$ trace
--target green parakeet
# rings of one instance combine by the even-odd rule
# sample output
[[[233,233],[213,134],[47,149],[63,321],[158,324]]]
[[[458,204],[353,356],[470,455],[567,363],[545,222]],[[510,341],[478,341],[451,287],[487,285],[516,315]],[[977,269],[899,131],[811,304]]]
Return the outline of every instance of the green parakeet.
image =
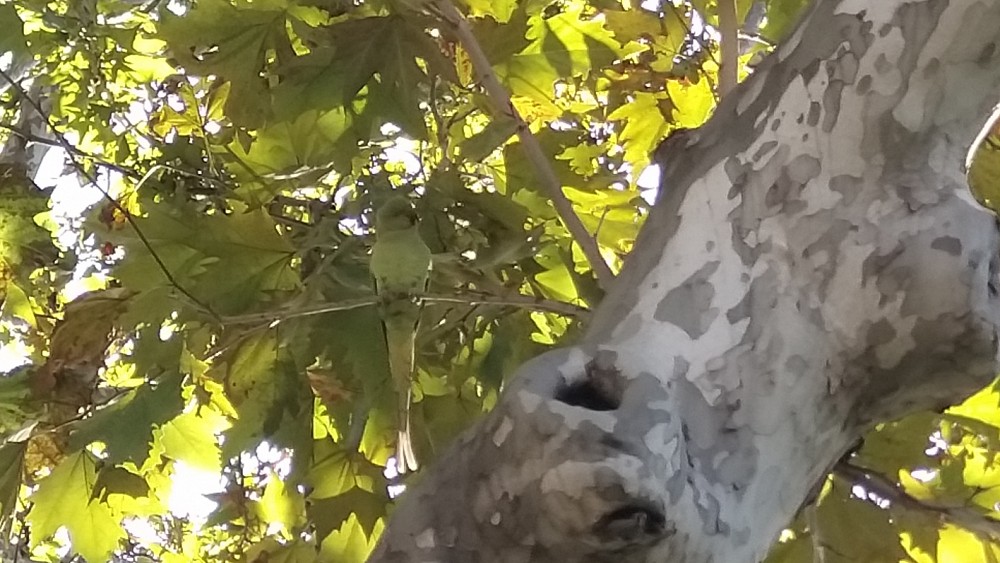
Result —
[[[418,465],[413,448],[410,433],[411,378],[413,374],[415,339],[421,304],[413,298],[426,290],[431,266],[431,252],[420,236],[417,229],[418,217],[409,200],[401,195],[388,200],[376,211],[375,224],[376,241],[372,250],[370,266],[379,299],[391,375],[398,402],[398,420],[397,466],[400,472],[416,470]]]

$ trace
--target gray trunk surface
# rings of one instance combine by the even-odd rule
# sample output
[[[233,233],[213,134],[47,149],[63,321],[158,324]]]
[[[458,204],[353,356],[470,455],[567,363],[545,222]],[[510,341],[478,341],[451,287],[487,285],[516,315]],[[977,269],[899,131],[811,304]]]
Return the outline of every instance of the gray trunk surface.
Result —
[[[973,200],[965,180],[965,158],[1000,99],[1000,0],[820,0],[783,45],[725,100],[707,126],[671,137],[655,156],[662,167],[661,196],[615,286],[595,315],[582,342],[525,363],[494,411],[461,438],[405,495],[371,561],[466,563],[575,562],[751,562],[761,560],[821,477],[872,423],[959,401],[992,380],[996,367],[998,233],[994,217]]]

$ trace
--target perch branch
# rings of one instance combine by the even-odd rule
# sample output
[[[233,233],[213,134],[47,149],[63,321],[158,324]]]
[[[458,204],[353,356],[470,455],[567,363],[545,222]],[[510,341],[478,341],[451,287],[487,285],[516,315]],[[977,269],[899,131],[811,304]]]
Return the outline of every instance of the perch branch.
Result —
[[[520,295],[497,296],[477,293],[464,292],[455,295],[427,294],[415,295],[416,298],[428,303],[447,303],[468,305],[472,306],[484,304],[514,307],[554,313],[572,317],[582,317],[589,314],[589,309],[573,304]],[[378,300],[375,295],[345,300],[313,306],[291,308],[275,311],[233,316],[222,317],[223,324],[230,326],[283,321],[291,319],[365,307],[376,304]]]
[[[562,186],[540,144],[514,106],[509,94],[500,82],[466,19],[450,0],[434,0],[427,6],[433,11],[451,28],[467,52],[483,87],[497,112],[514,120],[518,137],[527,156],[540,177],[542,186],[548,195],[561,221],[579,246],[591,265],[600,286],[605,290],[610,289],[614,275],[602,256],[595,238],[591,235],[575,212],[571,203],[562,191]]]

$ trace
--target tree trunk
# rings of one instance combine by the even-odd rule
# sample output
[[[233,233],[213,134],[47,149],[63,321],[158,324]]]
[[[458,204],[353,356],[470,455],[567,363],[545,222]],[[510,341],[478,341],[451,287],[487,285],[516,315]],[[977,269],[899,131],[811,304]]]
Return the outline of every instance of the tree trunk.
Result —
[[[739,562],[760,560],[808,496],[812,487],[872,423],[961,400],[990,381],[995,374],[998,234],[994,217],[974,201],[965,183],[965,158],[1000,97],[1000,0],[820,0],[783,45],[728,97],[706,127],[671,138],[655,156],[662,167],[661,196],[625,268],[579,345],[544,355],[524,365],[495,410],[457,442],[403,499],[371,561],[504,562]]]

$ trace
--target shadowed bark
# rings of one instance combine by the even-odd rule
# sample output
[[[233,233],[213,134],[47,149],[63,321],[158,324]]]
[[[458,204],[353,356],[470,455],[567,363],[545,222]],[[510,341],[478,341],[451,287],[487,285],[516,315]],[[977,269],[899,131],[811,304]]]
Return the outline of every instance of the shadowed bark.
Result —
[[[522,367],[495,410],[461,438],[404,497],[371,561],[508,562],[735,562],[760,560],[805,500],[812,486],[872,423],[957,402],[989,382],[995,373],[998,234],[994,217],[974,201],[965,182],[965,158],[1000,98],[1000,0],[846,1],[819,1],[787,41],[726,99],[708,125],[670,139],[655,156],[662,167],[661,196],[621,274],[578,345],[538,357]]]

